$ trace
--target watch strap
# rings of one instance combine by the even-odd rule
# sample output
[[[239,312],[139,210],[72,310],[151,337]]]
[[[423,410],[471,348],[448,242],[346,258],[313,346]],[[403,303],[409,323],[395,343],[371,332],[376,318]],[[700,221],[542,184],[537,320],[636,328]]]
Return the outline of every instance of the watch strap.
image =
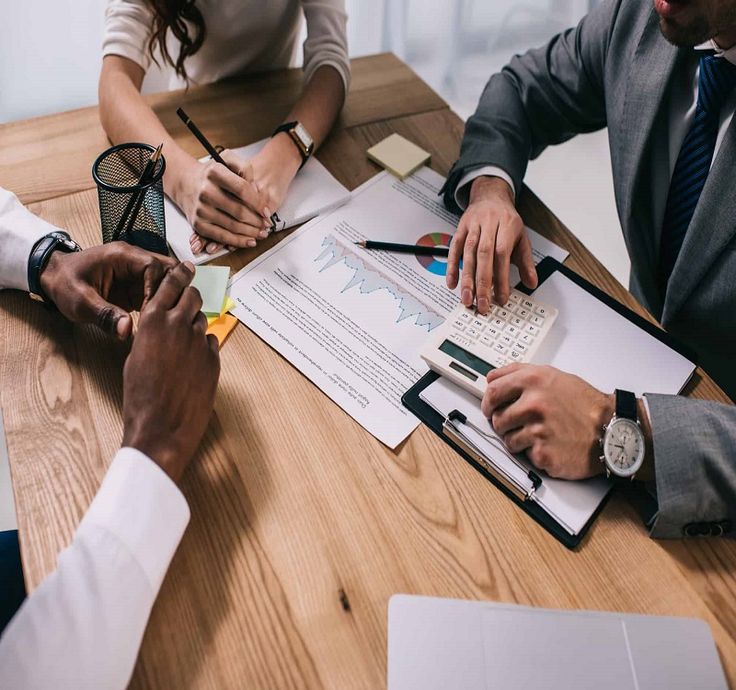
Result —
[[[635,395],[633,392],[616,389],[615,394],[615,411],[616,417],[629,419],[633,421],[638,421],[637,406],[637,400]]]
[[[32,297],[41,301],[50,306],[54,305],[45,294],[41,286],[41,275],[54,251],[60,250],[66,253],[81,251],[80,247],[73,241],[68,233],[61,231],[54,231],[39,239],[33,247],[28,262],[28,280],[29,290]]]

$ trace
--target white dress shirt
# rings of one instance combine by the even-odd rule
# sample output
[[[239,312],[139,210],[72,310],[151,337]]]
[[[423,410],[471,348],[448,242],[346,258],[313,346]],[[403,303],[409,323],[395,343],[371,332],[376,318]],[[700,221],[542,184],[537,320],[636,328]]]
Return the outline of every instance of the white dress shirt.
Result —
[[[699,65],[693,60],[693,69],[678,74],[669,95],[669,125],[667,131],[655,132],[652,151],[654,158],[655,181],[652,201],[654,217],[660,224],[663,220],[670,182],[681,146],[694,118],[697,105]],[[499,177],[507,182],[516,196],[516,190],[512,179],[506,171],[496,166],[488,165],[468,172],[460,181],[455,192],[455,199],[461,209],[467,208],[471,183],[477,178],[483,176]],[[719,150],[726,132],[736,109],[736,91],[726,101],[720,112],[720,123],[713,162]],[[696,47],[695,51],[714,50],[717,55],[736,65],[736,46],[726,50],[720,49],[712,39]]]
[[[348,57],[345,0],[205,0],[197,0],[197,8],[201,11],[206,27],[206,38],[200,50],[185,62],[187,73],[193,84],[204,84],[247,72],[260,72],[292,66],[294,62],[303,15],[306,19],[307,37],[304,46],[304,77],[307,82],[321,65],[329,65],[340,73],[347,94],[350,78],[350,63]],[[151,63],[148,48],[153,26],[153,16],[147,0],[108,0],[102,55],[118,55],[128,58],[147,71]],[[169,30],[166,41],[170,55],[176,60],[181,46]],[[171,71],[170,88],[181,88],[185,83]]]
[[[69,545],[59,556],[57,567],[26,600],[0,638],[0,687],[11,689],[100,690],[125,688],[130,680],[149,615],[170,562],[191,516],[185,498],[169,477],[149,458],[133,448],[122,448],[115,457],[100,488]],[[37,239],[56,229],[28,212],[13,195],[0,188],[0,286],[27,290],[28,256]]]

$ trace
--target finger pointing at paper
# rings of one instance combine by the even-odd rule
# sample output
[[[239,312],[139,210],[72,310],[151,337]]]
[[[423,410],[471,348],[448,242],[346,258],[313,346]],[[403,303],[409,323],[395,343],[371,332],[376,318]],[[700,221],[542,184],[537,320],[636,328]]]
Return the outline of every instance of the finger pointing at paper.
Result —
[[[446,280],[449,289],[455,289],[460,281],[462,303],[469,308],[475,302],[480,313],[487,314],[493,299],[498,304],[505,304],[510,294],[509,272],[511,262],[518,267],[523,283],[533,290],[537,285],[537,276],[532,254],[531,244],[524,229],[524,224],[515,207],[513,193],[508,183],[497,177],[480,177],[472,182],[469,204],[460,221],[449,251]],[[461,259],[463,268],[460,277],[460,263]]]

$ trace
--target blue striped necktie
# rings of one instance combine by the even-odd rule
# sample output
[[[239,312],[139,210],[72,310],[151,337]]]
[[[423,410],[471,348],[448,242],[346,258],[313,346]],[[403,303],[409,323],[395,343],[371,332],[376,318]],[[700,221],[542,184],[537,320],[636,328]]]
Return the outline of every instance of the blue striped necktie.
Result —
[[[700,58],[697,107],[693,122],[683,141],[670,184],[663,223],[661,238],[659,271],[660,285],[664,293],[707,178],[713,157],[717,140],[721,107],[736,85],[736,66],[725,59],[708,54]]]

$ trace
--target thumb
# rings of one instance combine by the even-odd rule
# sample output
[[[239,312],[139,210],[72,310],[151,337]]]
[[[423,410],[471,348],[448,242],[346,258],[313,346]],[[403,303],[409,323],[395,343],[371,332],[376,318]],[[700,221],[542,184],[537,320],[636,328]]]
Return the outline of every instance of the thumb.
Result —
[[[533,258],[531,243],[525,232],[517,245],[516,252],[515,263],[519,269],[522,281],[526,287],[533,289],[537,287],[538,279],[536,269]]]
[[[132,319],[129,313],[117,306],[108,302],[94,290],[89,290],[85,296],[85,301],[81,310],[82,321],[96,324],[100,329],[122,340],[128,339],[132,332]]]

